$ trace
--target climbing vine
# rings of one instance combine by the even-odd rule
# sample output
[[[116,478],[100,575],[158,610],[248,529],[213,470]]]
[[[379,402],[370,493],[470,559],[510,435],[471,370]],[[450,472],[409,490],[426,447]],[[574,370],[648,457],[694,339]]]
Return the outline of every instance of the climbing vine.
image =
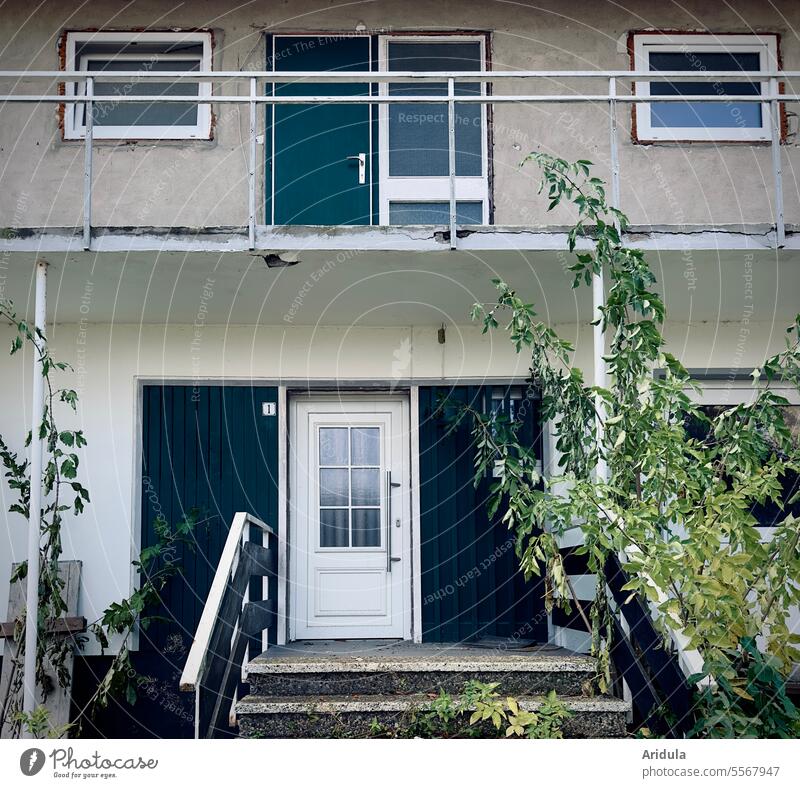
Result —
[[[63,580],[59,573],[65,512],[80,516],[90,501],[89,492],[78,479],[80,464],[80,450],[88,444],[82,430],[61,429],[58,424],[59,407],[77,412],[78,396],[74,389],[57,386],[53,380],[54,372],[70,373],[71,365],[54,359],[42,333],[17,315],[11,302],[0,300],[0,314],[15,330],[10,352],[13,356],[27,346],[31,347],[44,380],[45,400],[43,419],[36,432],[36,439],[43,441],[42,500],[40,532],[36,684],[45,698],[55,689],[50,678],[51,672],[60,688],[68,688],[71,681],[67,658],[86,644],[88,636],[66,636],[56,633],[52,625],[67,613]],[[11,679],[0,702],[0,727],[7,724],[13,736],[19,736],[23,728],[34,735],[61,735],[81,728],[83,721],[117,694],[133,704],[136,700],[137,674],[131,661],[128,642],[137,627],[144,631],[157,616],[151,612],[159,605],[165,585],[180,571],[178,546],[193,550],[196,518],[192,513],[173,527],[160,517],[155,524],[156,543],[144,549],[133,563],[140,578],[139,587],[127,598],[109,605],[98,619],[88,624],[88,631],[104,652],[110,645],[111,636],[116,636],[115,653],[111,665],[89,700],[69,725],[54,731],[43,706],[26,715],[21,709],[25,632],[25,612],[15,621]],[[0,434],[0,458],[8,487],[17,497],[8,510],[29,520],[31,489],[30,461],[11,449]],[[27,575],[27,561],[22,561],[13,571],[11,581],[22,581]],[[32,430],[27,432],[24,444],[29,448],[34,439]]]
[[[788,611],[800,601],[800,521],[789,511],[800,495],[786,483],[800,471],[800,449],[786,419],[787,400],[774,385],[800,387],[800,316],[787,330],[786,348],[752,371],[753,400],[708,414],[691,397],[700,390],[680,361],[666,350],[662,330],[666,312],[644,253],[621,242],[628,217],[607,202],[603,182],[591,174],[589,161],[572,162],[535,152],[525,160],[539,165],[551,210],[566,200],[576,209],[577,219],[567,235],[574,287],[587,286],[601,270],[609,283],[599,322],[607,342],[608,387],[589,386],[574,359],[574,347],[538,318],[534,306],[503,281],[493,280],[499,294],[496,303],[474,305],[473,316],[487,331],[503,328],[518,353],[528,354],[530,383],[540,390],[542,418],[552,424],[559,469],[547,479],[540,476],[533,451],[518,439],[518,423],[463,407],[456,419],[469,419],[475,448],[476,483],[491,469],[495,478],[489,505],[515,533],[520,564],[526,576],[545,575],[548,606],[577,607],[592,631],[593,652],[601,659],[600,690],[609,690],[610,615],[602,582],[589,612],[576,600],[559,549],[560,538],[579,529],[590,572],[601,576],[609,554],[626,555],[627,590],[648,600],[666,639],[672,630],[683,634],[689,649],[699,650],[707,673],[721,680],[698,700],[702,709],[723,697],[730,709],[752,702],[757,689],[749,672],[756,659],[766,660],[781,679],[800,657],[799,636],[788,631]],[[753,506],[774,505],[781,513],[768,532],[759,529]],[[766,714],[792,708],[785,695],[760,693]],[[598,478],[594,471],[600,459],[607,463],[608,479]]]

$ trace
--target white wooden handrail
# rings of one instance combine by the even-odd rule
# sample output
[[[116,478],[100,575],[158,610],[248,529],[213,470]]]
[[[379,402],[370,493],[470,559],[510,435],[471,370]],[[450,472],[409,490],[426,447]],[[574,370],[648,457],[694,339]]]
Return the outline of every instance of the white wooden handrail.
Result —
[[[234,516],[195,635],[189,654],[180,679],[180,690],[185,691],[196,691],[202,680],[206,660],[215,622],[219,613],[225,591],[235,570],[248,525],[254,525],[266,533],[274,534],[273,529],[262,521],[246,512],[238,512]]]

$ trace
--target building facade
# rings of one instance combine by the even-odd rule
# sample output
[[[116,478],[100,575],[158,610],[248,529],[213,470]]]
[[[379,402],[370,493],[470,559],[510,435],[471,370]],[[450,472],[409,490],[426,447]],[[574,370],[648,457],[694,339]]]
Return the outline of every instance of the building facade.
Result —
[[[796,104],[776,97],[795,95],[800,69],[800,8],[791,3],[617,3],[381,2],[320,8],[316,2],[231,4],[218,0],[173,6],[156,0],[120,7],[102,0],[68,12],[59,3],[45,2],[33,17],[22,2],[4,5],[0,76],[6,100],[0,108],[0,294],[31,315],[35,261],[48,261],[48,339],[56,358],[69,362],[80,399],[76,418],[88,438],[81,475],[93,503],[66,528],[65,557],[83,561],[80,610],[90,621],[137,583],[130,563],[153,538],[153,520],[199,513],[198,547],[166,603],[172,621],[139,638],[138,649],[164,653],[165,643],[191,643],[234,512],[247,510],[279,531],[278,640],[379,637],[450,643],[487,635],[585,648],[587,635],[576,621],[545,615],[541,586],[521,580],[508,532],[484,512],[487,483],[474,488],[468,435],[450,432],[438,406],[442,394],[521,418],[547,472],[556,459],[525,364],[502,333],[483,335],[469,317],[472,304],[493,299],[492,277],[510,282],[575,348],[589,380],[594,367],[591,290],[570,288],[566,206],[548,213],[534,164],[519,165],[531,150],[590,161],[632,223],[627,241],[647,251],[666,303],[668,348],[708,383],[707,405],[725,405],[748,395],[742,376],[779,348],[800,303],[800,207]],[[19,449],[30,421],[31,357],[27,351],[1,359],[0,432]],[[8,513],[0,537],[0,610],[5,610],[10,564],[25,556],[25,521]],[[651,73],[684,72],[696,81],[636,79],[620,72]],[[764,72],[762,81],[707,79],[708,72]],[[159,72],[216,72],[211,79],[186,81]],[[575,570],[577,587],[590,598],[594,579]],[[65,72],[104,72],[93,80]],[[4,512],[12,493],[1,487]]]

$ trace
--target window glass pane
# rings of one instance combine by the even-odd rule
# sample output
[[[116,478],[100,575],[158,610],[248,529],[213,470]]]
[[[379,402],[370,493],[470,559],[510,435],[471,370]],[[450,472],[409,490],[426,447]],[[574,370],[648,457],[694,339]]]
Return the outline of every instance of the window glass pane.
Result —
[[[352,482],[351,505],[356,506],[378,506],[380,503],[380,473],[378,469],[352,469]]]
[[[449,173],[448,138],[448,115],[446,103],[425,104],[389,104],[389,171],[390,176],[443,177]],[[390,71],[476,71],[481,69],[480,43],[476,42],[446,43],[390,42],[388,46],[388,66]],[[460,176],[482,176],[482,126],[480,104],[457,104],[455,138],[456,152],[456,174]],[[389,85],[389,95],[419,95],[441,97],[447,94],[447,83],[402,83]],[[481,95],[480,83],[458,83],[456,87],[456,95]]]
[[[337,427],[331,427],[327,428],[320,428],[319,433],[319,459],[320,465],[348,465],[348,429],[345,427],[341,428]]]
[[[389,221],[391,225],[428,224],[449,224],[449,202],[407,202],[390,202]],[[467,225],[478,225],[483,223],[483,204],[479,201],[457,201],[456,220],[458,224]]]
[[[320,543],[321,547],[348,547],[348,509],[322,509],[320,512]]]
[[[320,506],[347,506],[349,501],[348,476],[348,469],[328,468],[320,469],[320,481],[319,500]]]
[[[684,104],[679,102],[651,104],[651,127],[704,128],[760,128],[762,124],[761,104],[730,101],[709,103],[695,101]],[[757,71],[761,69],[759,52],[731,53],[725,52],[678,51],[674,52],[649,52],[649,71]],[[650,83],[650,95],[680,95],[691,96],[714,95],[758,95],[761,91],[760,83],[705,81],[707,82]]]
[[[171,126],[196,125],[198,108],[196,104],[156,103],[152,104],[125,103],[113,101],[97,101],[94,106],[93,123],[99,126]],[[133,78],[127,81],[109,82],[95,82],[94,91],[97,96],[158,95],[198,95],[198,83],[173,83]],[[158,60],[156,55],[140,60],[133,60],[89,58],[86,63],[87,70],[110,72],[121,71],[136,71],[144,74],[159,71],[199,71],[199,60]]]
[[[379,428],[365,427],[351,428],[351,463],[354,465],[372,465],[376,466],[380,464]]]
[[[380,546],[380,509],[356,509],[352,511],[352,547],[376,547]]]

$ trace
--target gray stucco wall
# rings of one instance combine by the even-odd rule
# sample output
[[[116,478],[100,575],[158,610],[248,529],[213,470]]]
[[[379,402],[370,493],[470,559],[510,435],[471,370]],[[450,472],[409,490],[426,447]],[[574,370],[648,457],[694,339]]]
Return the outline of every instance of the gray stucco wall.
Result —
[[[58,41],[64,29],[209,28],[215,33],[214,66],[215,70],[264,69],[264,33],[283,31],[354,31],[357,25],[372,31],[482,30],[490,32],[493,69],[628,69],[627,34],[638,28],[780,33],[783,68],[800,70],[800,44],[794,31],[800,27],[800,3],[742,0],[731,7],[708,0],[671,4],[653,0],[623,4],[596,0],[542,0],[534,5],[483,0],[381,0],[367,3],[329,4],[313,0],[269,1],[245,6],[218,0],[199,0],[178,5],[157,0],[141,0],[123,7],[111,0],[97,0],[79,7],[52,1],[43,3],[31,14],[31,4],[10,0],[0,16],[0,68],[53,70],[59,66]],[[219,106],[213,142],[116,144],[100,141],[95,154],[95,225],[227,225],[247,222],[246,163],[247,107]],[[769,147],[749,144],[635,145],[630,140],[630,109],[619,108],[622,204],[634,223],[687,225],[772,222],[772,189]],[[0,224],[22,226],[73,226],[81,222],[83,162],[82,143],[62,141],[55,105],[18,105],[0,110]],[[598,175],[608,175],[608,127],[605,107],[563,105],[499,106],[494,113],[494,194],[497,224],[546,224],[563,222],[565,215],[544,214],[544,202],[535,196],[535,172],[516,166],[527,151],[540,147],[570,159],[588,158],[598,162]],[[800,222],[800,198],[793,171],[800,161],[793,133],[783,147],[787,222]],[[563,85],[519,81],[495,84],[495,92],[594,92],[603,83],[574,81]],[[17,84],[17,92],[31,93],[42,89],[42,81]]]

